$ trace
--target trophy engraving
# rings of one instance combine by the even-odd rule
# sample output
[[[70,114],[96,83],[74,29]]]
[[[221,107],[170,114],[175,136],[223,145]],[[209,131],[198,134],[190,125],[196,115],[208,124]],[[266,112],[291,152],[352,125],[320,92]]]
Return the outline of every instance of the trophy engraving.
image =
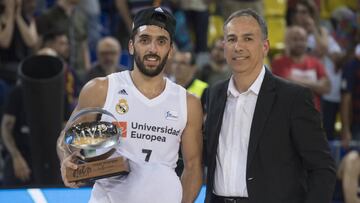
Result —
[[[69,182],[78,181],[93,180],[118,175],[124,175],[129,173],[129,166],[126,158],[120,156],[109,158],[115,153],[115,145],[118,144],[121,133],[121,129],[117,127],[117,119],[109,112],[100,108],[88,108],[80,111],[70,117],[68,124],[65,128],[65,134],[64,141],[71,153],[75,150],[79,150],[86,159],[80,160],[79,158],[79,167],[75,170],[67,167],[67,178]]]

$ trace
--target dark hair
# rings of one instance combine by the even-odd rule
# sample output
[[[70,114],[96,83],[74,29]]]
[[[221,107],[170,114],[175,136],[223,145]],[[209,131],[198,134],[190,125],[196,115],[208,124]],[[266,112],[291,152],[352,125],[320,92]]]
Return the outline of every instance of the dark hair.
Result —
[[[248,9],[242,9],[235,12],[230,15],[225,22],[223,28],[224,29],[231,20],[238,17],[246,16],[250,16],[254,18],[258,23],[261,29],[262,35],[264,40],[267,39],[268,39],[268,30],[267,25],[263,17],[260,15],[255,11],[251,9],[247,8]]]
[[[289,26],[296,24],[295,19],[294,20],[296,13],[297,15],[297,6],[300,5],[304,6],[307,10],[309,13],[309,14],[313,19],[318,26],[319,22],[319,16],[317,11],[317,7],[316,3],[312,0],[297,0],[292,6],[287,8],[286,15],[286,25]]]
[[[52,30],[48,32],[47,32],[44,34],[42,40],[43,38],[43,44],[45,44],[49,42],[53,41],[58,37],[64,35],[66,35],[66,32],[61,30]]]
[[[302,5],[308,10],[310,15],[316,23],[318,23],[319,17],[317,13],[318,13],[317,11],[317,7],[314,1],[312,0],[299,0],[295,5],[295,13],[296,11],[296,6],[298,5]]]

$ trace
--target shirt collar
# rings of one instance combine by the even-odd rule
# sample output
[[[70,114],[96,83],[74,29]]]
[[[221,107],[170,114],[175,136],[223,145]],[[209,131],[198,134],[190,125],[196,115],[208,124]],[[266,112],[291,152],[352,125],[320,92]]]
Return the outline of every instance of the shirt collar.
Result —
[[[256,79],[245,93],[248,92],[252,92],[256,95],[258,95],[265,75],[265,67],[263,66],[261,71],[257,78]],[[241,93],[236,89],[233,77],[232,75],[229,82],[229,85],[227,91],[227,96],[231,95],[235,97],[238,97]]]

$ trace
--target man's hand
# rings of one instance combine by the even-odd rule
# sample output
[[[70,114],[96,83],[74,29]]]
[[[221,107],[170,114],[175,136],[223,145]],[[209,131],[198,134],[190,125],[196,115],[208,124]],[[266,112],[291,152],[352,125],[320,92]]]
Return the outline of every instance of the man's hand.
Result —
[[[66,186],[72,188],[77,188],[85,184],[83,183],[85,182],[70,182],[67,180],[66,173],[66,168],[70,168],[75,170],[78,168],[78,164],[76,163],[79,159],[82,160],[85,158],[80,154],[80,151],[76,151],[64,159],[61,163],[61,171],[62,179],[65,185]]]
[[[13,163],[13,168],[15,176],[23,182],[28,181],[30,178],[31,171],[27,163],[21,154],[14,156],[12,161]]]

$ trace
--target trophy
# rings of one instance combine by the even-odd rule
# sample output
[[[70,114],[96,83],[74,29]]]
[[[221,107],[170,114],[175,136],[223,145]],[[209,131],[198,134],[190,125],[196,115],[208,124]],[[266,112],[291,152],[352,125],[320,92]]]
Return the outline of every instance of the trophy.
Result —
[[[86,158],[77,160],[79,165],[77,169],[66,168],[67,178],[69,182],[94,180],[119,175],[125,175],[129,173],[129,167],[127,159],[121,156],[115,157],[110,157],[116,150],[114,147],[119,143],[119,139],[121,134],[121,130],[115,117],[109,112],[101,108],[86,108],[78,112],[71,116],[65,130],[64,142],[70,152],[74,152],[76,150],[80,150],[80,153]]]

